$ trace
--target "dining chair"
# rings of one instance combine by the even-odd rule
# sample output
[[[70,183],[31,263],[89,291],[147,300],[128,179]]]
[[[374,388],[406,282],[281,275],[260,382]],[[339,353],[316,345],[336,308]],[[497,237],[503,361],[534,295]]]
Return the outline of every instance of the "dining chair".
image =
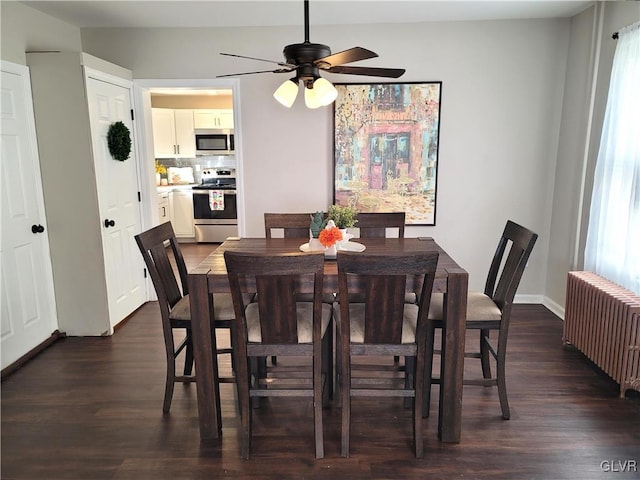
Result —
[[[360,230],[360,238],[385,238],[387,233],[385,229],[390,228],[397,229],[398,233],[398,238],[403,238],[405,233],[405,212],[380,212],[378,213],[364,212],[357,215],[357,226]]]
[[[272,238],[273,230],[283,230],[283,234],[284,238],[294,238],[309,239],[309,229],[313,213],[264,213],[265,234],[266,238]],[[322,293],[323,302],[330,304],[334,302],[335,298],[332,293]],[[302,293],[299,298],[303,301],[313,301],[313,295]]]
[[[309,229],[311,221],[312,213],[264,213],[265,234],[266,238],[272,238],[273,230],[283,230],[283,234],[284,238],[309,238]]]
[[[196,381],[196,376],[192,374],[194,362],[187,272],[185,261],[174,233],[171,222],[166,222],[139,234],[135,238],[151,277],[157,296],[161,315],[167,365],[163,412],[169,413],[175,382],[188,383]],[[219,328],[230,329],[234,317],[233,302],[230,294],[214,294],[214,313],[211,328]],[[183,375],[176,375],[176,360],[183,350],[185,353]],[[232,351],[230,347],[215,348],[217,353],[231,355]],[[184,337],[176,344],[174,337],[174,331],[184,331]],[[180,281],[179,287],[169,253],[171,251]],[[220,377],[219,382],[234,382],[232,377]]]
[[[393,229],[397,229],[398,238],[403,238],[405,233],[405,212],[364,212],[357,215],[357,226],[359,229],[359,234],[360,238],[385,238],[387,233],[387,228]],[[416,303],[416,294],[407,291],[406,298],[407,303]],[[359,297],[357,293],[352,300]]]
[[[224,255],[236,317],[233,345],[237,379],[237,388],[241,421],[240,443],[242,458],[249,458],[252,432],[252,416],[251,400],[257,397],[270,397],[293,396],[312,397],[314,417],[315,447],[316,458],[324,457],[322,407],[328,406],[333,387],[333,345],[332,307],[322,302],[322,293],[324,274],[324,254],[300,252],[276,255],[258,254],[236,251],[225,251]],[[257,367],[266,356],[282,356],[311,357],[311,384],[291,385],[292,378],[302,380],[299,374],[294,376],[288,368],[278,371],[278,367],[273,367],[269,373]],[[304,284],[314,291],[313,302],[299,302],[298,293]],[[246,289],[257,290],[257,300],[248,304],[242,294]]]
[[[479,330],[479,351],[465,353],[465,358],[477,358],[481,360],[483,379],[464,379],[463,383],[469,385],[497,386],[502,413],[502,417],[507,420],[511,417],[507,396],[505,373],[507,343],[512,305],[515,294],[538,235],[530,230],[509,220],[507,221],[491,263],[483,292],[469,291],[467,300],[466,330]],[[436,292],[432,297],[429,318],[425,372],[425,392],[423,408],[423,416],[429,416],[431,384],[440,384],[440,379],[432,376],[433,355],[440,352],[434,351],[435,330],[444,326],[443,315],[444,295]],[[494,358],[496,365],[496,376],[492,378],[489,354]],[[496,345],[491,343],[489,333],[494,330],[498,332]]]
[[[342,404],[341,455],[348,458],[350,445],[351,398],[357,396],[392,397],[410,398],[412,407],[413,439],[415,457],[423,457],[422,420],[422,402],[427,329],[427,318],[438,258],[438,252],[384,255],[346,252],[338,252],[337,258],[340,299],[350,299],[334,304],[334,315],[337,327],[336,347],[337,351],[338,377],[337,385]],[[354,369],[354,359],[361,356],[379,357],[392,356],[403,356],[409,360],[404,378],[393,378],[391,384],[385,385],[380,376],[369,378],[351,376]],[[417,305],[404,302],[407,275],[413,276],[421,285],[420,301]],[[359,285],[365,296],[364,303],[354,303],[350,300],[352,285]],[[367,373],[376,366],[367,364]],[[385,365],[380,365],[381,370],[388,370]]]

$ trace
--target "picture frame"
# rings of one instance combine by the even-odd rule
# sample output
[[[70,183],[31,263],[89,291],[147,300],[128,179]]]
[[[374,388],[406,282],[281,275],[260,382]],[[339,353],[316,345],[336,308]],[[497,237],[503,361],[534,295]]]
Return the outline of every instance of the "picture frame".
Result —
[[[439,156],[440,114],[442,81],[427,82],[347,83],[335,84],[338,96],[334,104],[334,203],[338,205],[351,205],[359,212],[384,212],[405,211],[407,225],[436,226],[437,175]]]

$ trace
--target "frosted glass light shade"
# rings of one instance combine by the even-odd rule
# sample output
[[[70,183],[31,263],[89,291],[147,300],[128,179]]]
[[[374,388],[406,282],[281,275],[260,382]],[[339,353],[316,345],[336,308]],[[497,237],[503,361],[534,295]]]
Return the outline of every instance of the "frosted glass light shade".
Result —
[[[298,83],[292,79],[288,79],[280,85],[273,95],[276,100],[284,106],[290,109],[295,100],[298,93]]]
[[[321,106],[325,106],[331,104],[337,97],[338,93],[336,89],[329,81],[324,78],[320,77],[315,81],[313,85],[313,89],[318,100]]]
[[[305,105],[310,109],[314,109],[319,108],[322,104],[317,94],[317,90],[314,88],[305,88]]]

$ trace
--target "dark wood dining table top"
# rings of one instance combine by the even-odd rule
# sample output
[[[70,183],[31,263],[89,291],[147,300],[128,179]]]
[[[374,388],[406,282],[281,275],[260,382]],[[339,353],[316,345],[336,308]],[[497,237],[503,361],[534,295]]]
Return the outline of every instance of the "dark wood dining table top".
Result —
[[[266,254],[274,254],[299,252],[301,246],[309,240],[301,238],[229,238],[217,248],[195,268],[189,271],[188,280],[192,321],[192,334],[198,379],[196,383],[198,400],[198,411],[201,440],[218,439],[222,434],[222,424],[217,363],[217,359],[211,347],[215,339],[215,331],[210,328],[210,317],[214,301],[211,293],[222,293],[230,291],[224,257],[225,250],[235,250]],[[357,238],[352,240],[367,246],[362,255],[435,251],[440,253],[434,286],[434,291],[445,293],[445,321],[443,325],[443,339],[440,378],[438,420],[438,435],[441,441],[455,443],[460,442],[466,311],[466,303],[468,287],[468,274],[431,238]],[[338,292],[337,260],[325,259],[323,288],[324,292]],[[414,291],[419,287],[411,277],[407,277],[407,291]],[[358,291],[357,283],[353,291]]]
[[[229,292],[229,288],[224,257],[224,251],[228,250],[243,251],[259,254],[275,254],[300,252],[300,247],[309,239],[283,238],[238,238],[233,237],[224,242],[195,268],[189,271],[190,274],[207,275],[210,292]],[[420,238],[356,238],[352,241],[365,245],[366,249],[362,254],[406,253],[430,251],[438,251],[440,254],[434,287],[435,292],[446,292],[448,275],[453,272],[465,273],[463,269],[430,237]],[[324,291],[334,292],[338,289],[337,270],[337,263],[335,259],[326,259],[324,273]],[[412,288],[411,282],[408,282],[408,288]]]

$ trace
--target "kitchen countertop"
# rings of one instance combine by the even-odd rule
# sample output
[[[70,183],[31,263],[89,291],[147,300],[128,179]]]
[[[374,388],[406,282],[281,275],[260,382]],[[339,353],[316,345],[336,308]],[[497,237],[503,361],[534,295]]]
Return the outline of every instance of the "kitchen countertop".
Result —
[[[193,187],[200,184],[193,183],[195,184],[186,184],[166,185],[157,186],[157,192],[160,193],[167,193],[176,190],[189,190]]]

